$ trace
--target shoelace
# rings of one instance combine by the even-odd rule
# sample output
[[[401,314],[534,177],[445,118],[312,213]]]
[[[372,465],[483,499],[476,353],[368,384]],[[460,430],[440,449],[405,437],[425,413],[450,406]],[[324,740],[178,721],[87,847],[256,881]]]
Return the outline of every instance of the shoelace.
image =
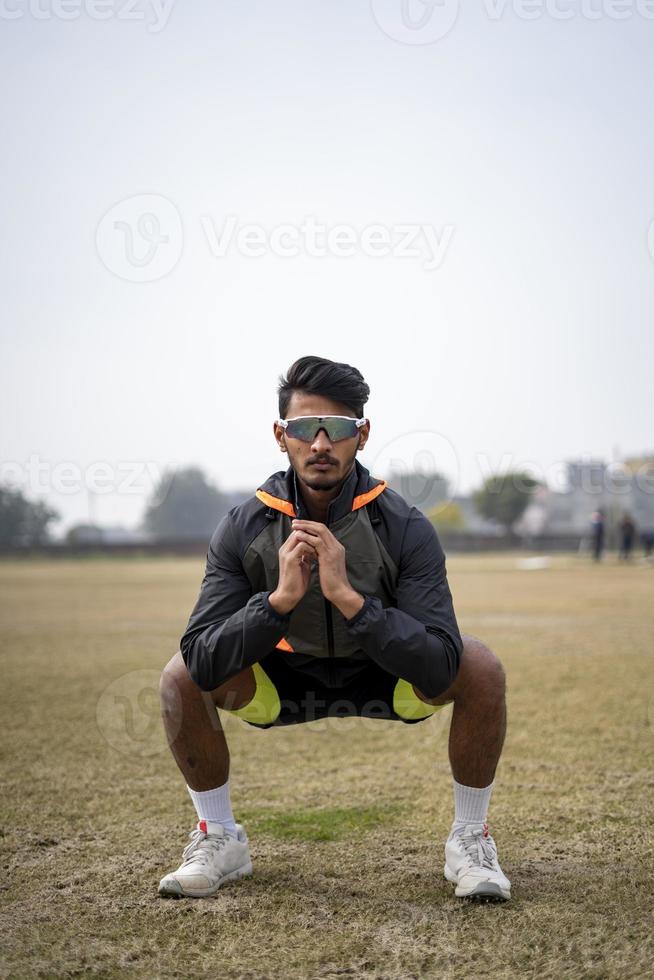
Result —
[[[489,870],[495,870],[496,849],[492,836],[484,837],[484,832],[483,828],[475,828],[468,834],[462,833],[458,835],[459,840],[471,864]]]
[[[222,836],[210,834],[206,834],[197,828],[189,834],[190,842],[185,848],[183,852],[183,856],[182,867],[191,863],[197,863],[207,865],[210,861],[211,852],[224,847],[227,842],[227,836]]]

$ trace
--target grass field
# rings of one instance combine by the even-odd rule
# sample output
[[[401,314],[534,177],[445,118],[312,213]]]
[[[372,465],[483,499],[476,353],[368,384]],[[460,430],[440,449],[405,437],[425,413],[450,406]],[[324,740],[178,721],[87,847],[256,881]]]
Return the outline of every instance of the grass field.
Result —
[[[654,871],[652,811],[654,792],[654,568],[641,565],[623,568],[611,556],[599,568],[573,557],[556,558],[548,570],[520,571],[515,556],[454,557],[447,563],[461,630],[481,638],[503,659],[508,675],[509,730],[491,809],[491,824],[515,897],[508,905],[472,905],[458,901],[442,876],[442,847],[453,814],[446,745],[449,708],[419,726],[355,719],[268,731],[253,730],[232,717],[225,721],[232,751],[232,794],[235,812],[249,831],[255,875],[205,900],[162,901],[156,896],[160,875],[177,866],[195,815],[160,729],[155,693],[158,671],[174,652],[199,586],[201,560],[118,560],[0,563],[2,673],[1,977],[460,978],[478,977],[617,978],[654,976]]]

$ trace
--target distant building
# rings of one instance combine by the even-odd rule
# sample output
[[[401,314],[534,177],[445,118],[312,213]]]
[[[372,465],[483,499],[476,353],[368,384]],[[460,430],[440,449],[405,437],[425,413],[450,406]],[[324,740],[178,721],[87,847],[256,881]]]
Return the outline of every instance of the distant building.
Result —
[[[590,516],[598,507],[606,508],[606,464],[602,461],[592,460],[587,462],[574,461],[567,463],[567,488],[561,492],[547,491],[541,502],[544,509],[544,527],[547,532],[558,534],[572,534],[583,535],[588,531]]]
[[[629,512],[635,521],[638,535],[649,529],[654,530],[654,454],[610,464],[600,460],[574,461],[567,462],[567,488],[559,493],[547,489],[532,504],[542,510],[544,532],[558,534],[576,534],[582,536],[588,533],[591,514],[600,507],[606,515],[609,535],[614,531],[624,513]]]
[[[566,463],[567,484],[571,492],[581,491],[586,494],[597,495],[601,494],[605,485],[607,465],[603,460],[589,460],[585,461],[570,461]]]

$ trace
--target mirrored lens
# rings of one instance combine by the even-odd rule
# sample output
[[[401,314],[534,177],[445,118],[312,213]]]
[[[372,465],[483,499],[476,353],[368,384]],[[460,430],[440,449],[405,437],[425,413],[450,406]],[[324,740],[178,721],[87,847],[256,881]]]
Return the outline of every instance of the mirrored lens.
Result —
[[[305,441],[313,441],[319,429],[324,428],[331,442],[354,437],[357,433],[356,420],[330,417],[310,417],[289,421],[285,431],[290,438],[295,438]]]

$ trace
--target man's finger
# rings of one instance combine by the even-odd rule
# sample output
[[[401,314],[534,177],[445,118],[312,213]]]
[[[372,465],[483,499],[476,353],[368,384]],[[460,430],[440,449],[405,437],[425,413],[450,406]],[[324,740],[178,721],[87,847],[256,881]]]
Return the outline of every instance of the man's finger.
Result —
[[[325,524],[317,522],[295,519],[292,523],[293,530],[302,530],[316,535],[322,537],[325,533],[331,534]]]
[[[312,557],[316,557],[317,555],[316,549],[309,543],[298,538],[297,538],[291,548],[289,548],[288,553],[293,555],[294,557],[298,554],[306,554]]]
[[[297,530],[293,533],[295,533],[299,540],[301,540],[316,546],[323,543],[323,539],[316,535],[306,531],[301,530]]]
[[[301,539],[297,532],[292,531],[282,546],[282,548],[288,551],[292,550]]]

